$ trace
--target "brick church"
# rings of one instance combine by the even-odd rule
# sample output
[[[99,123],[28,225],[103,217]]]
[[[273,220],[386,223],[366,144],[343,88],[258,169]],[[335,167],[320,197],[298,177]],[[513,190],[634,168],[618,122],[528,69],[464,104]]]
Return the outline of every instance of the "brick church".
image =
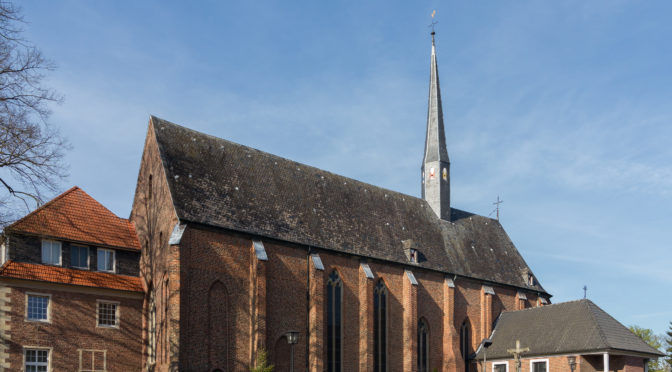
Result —
[[[73,189],[4,230],[0,278],[0,365],[7,370],[42,371],[249,371],[261,350],[265,350],[276,371],[414,371],[514,371],[518,362],[528,372],[568,371],[572,360],[577,371],[644,371],[646,360],[661,355],[588,300],[549,305],[551,296],[541,285],[498,221],[450,207],[450,164],[446,144],[434,36],[432,32],[429,97],[424,153],[421,166],[421,198],[384,189],[198,132],[152,116],[149,123],[130,219],[117,218],[80,189]],[[517,342],[525,348],[520,361],[507,351]],[[61,314],[76,305],[81,322]]]

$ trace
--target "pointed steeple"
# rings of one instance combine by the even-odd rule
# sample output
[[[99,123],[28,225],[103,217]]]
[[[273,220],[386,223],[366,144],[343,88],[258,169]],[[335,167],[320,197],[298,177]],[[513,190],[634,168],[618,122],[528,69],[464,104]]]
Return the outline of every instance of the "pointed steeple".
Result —
[[[430,70],[429,96],[425,148],[422,167],[422,197],[427,201],[438,217],[450,221],[450,164],[446,144],[440,90],[435,42],[435,32],[432,30],[432,44]]]

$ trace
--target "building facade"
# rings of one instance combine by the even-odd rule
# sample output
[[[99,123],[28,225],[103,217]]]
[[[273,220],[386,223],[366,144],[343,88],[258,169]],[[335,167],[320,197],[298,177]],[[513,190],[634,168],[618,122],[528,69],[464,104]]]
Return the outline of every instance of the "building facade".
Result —
[[[142,311],[144,292],[139,275],[140,248],[133,225],[127,220],[114,215],[82,190],[74,187],[5,229],[1,244],[2,265],[0,271],[0,371],[136,371],[142,369]]]
[[[490,336],[496,317],[502,312],[548,304],[550,295],[544,290],[497,220],[476,215],[450,207],[450,166],[446,147],[435,46],[433,41],[432,48],[426,147],[421,168],[423,198],[400,194],[187,129],[155,117],[150,119],[131,216],[143,248],[141,271],[148,289],[147,368],[156,370],[213,371],[248,371],[260,349],[266,349],[277,371],[287,371],[293,360],[295,371],[463,371],[474,365],[470,360],[482,339]],[[298,332],[297,344],[288,344],[287,332]]]
[[[494,372],[514,372],[517,363],[511,350],[521,350],[520,366],[522,371],[528,372],[545,371],[564,371],[573,370],[579,372],[621,371],[626,372],[646,372],[648,360],[660,357],[664,354],[650,346],[615,319],[588,299],[584,299],[542,307],[502,313],[490,339],[491,343],[486,349],[485,345],[479,348],[476,358],[479,368]]]

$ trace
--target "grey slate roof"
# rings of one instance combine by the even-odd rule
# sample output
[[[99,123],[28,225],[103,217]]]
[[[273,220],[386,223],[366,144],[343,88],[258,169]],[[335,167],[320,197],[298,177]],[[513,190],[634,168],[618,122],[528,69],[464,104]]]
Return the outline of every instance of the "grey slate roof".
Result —
[[[587,298],[576,301],[561,303],[540,307],[502,313],[494,330],[491,338],[493,342],[487,351],[487,359],[510,358],[506,350],[515,347],[516,340],[520,340],[522,348],[529,347],[530,351],[523,354],[523,356],[541,356],[557,354],[582,353],[604,351],[641,354],[656,357],[663,353],[648,345],[619,322]],[[480,350],[477,359],[482,359],[484,351]]]
[[[403,242],[419,250],[422,258],[416,266],[547,293],[538,283],[528,287],[525,280],[528,267],[498,221],[459,210],[452,209],[452,222],[439,219],[424,200],[364,183],[195,131],[155,117],[151,118],[176,212],[180,220],[194,222],[366,257],[408,264]]]

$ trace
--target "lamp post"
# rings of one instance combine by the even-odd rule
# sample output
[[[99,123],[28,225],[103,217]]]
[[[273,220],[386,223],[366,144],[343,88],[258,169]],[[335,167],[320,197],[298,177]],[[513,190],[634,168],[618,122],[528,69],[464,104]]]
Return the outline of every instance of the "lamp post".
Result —
[[[572,372],[575,370],[576,364],[576,357],[574,356],[568,356],[567,358],[568,362],[571,372]]]
[[[293,358],[294,352],[294,345],[298,343],[298,338],[299,332],[297,331],[288,331],[285,335],[287,339],[288,344],[290,345],[290,372],[294,372],[294,362]]]

